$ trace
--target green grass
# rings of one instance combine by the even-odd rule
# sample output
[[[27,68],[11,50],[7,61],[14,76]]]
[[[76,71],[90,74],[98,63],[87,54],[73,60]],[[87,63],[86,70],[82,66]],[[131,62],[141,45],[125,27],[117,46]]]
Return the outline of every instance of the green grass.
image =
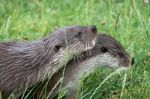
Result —
[[[146,4],[141,0],[0,0],[0,41],[17,40],[22,40],[26,39],[31,40],[35,40],[47,35],[48,32],[52,31],[56,28],[68,25],[93,25],[93,24],[97,26],[99,32],[103,32],[107,34],[111,35],[121,42],[130,54],[130,55],[135,57],[135,65],[131,69],[127,71],[127,77],[124,88],[122,88],[125,73],[122,73],[115,75],[106,81],[98,90],[95,95],[93,99],[120,99],[118,98],[125,99],[150,99],[150,3]],[[88,78],[84,81],[82,89],[79,93],[79,97],[84,97],[84,99],[88,99],[92,94],[93,92],[98,86],[98,85],[113,71],[107,68],[104,68],[97,70]]]

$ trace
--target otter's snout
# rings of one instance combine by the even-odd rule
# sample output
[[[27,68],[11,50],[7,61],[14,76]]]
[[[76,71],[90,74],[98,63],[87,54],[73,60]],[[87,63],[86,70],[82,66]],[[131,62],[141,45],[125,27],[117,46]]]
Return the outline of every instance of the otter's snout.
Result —
[[[87,31],[88,31],[95,35],[97,32],[97,27],[94,25],[90,25],[89,27],[88,25]]]
[[[126,57],[128,58],[124,58],[123,65],[124,63],[123,67],[128,67],[134,65],[134,58],[132,57]]]

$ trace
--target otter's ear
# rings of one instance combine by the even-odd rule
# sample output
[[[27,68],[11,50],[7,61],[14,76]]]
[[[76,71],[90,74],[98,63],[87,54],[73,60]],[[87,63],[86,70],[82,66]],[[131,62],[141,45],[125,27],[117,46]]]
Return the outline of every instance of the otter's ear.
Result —
[[[54,46],[54,51],[56,52],[60,51],[60,50],[62,47],[62,45],[60,44]]]

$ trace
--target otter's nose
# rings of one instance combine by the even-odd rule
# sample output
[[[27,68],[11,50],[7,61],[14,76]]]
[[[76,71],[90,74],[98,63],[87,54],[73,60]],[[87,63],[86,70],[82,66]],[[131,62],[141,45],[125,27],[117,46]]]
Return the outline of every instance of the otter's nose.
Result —
[[[131,65],[134,65],[135,61],[136,60],[132,57],[131,61]]]
[[[93,32],[97,32],[97,29],[95,25],[93,25],[92,24],[91,29]]]

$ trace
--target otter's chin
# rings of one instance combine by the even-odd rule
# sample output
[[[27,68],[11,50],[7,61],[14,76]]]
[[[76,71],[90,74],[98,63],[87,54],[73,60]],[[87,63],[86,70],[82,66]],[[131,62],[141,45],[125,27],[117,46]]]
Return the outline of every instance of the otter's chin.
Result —
[[[117,66],[116,70],[117,69],[122,69],[126,70],[130,68],[130,66],[126,66],[121,65]]]
[[[95,37],[92,42],[93,46],[93,48],[96,44],[96,37]]]
[[[120,63],[119,66],[119,68],[130,68],[131,67],[131,63],[127,64]]]
[[[88,46],[88,48],[87,46],[85,51],[88,50],[92,49],[93,47],[92,46]]]
[[[90,50],[95,47],[96,43],[96,37],[91,41],[93,42],[87,42],[87,44],[85,48],[87,49],[85,50]]]

